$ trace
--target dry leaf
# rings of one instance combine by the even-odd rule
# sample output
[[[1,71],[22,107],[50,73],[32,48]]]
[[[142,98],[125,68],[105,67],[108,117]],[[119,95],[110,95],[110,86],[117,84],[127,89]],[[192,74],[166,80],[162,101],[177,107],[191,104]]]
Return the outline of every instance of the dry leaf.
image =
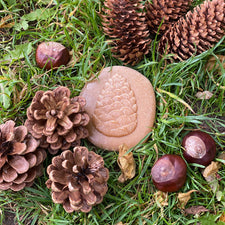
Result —
[[[160,208],[166,206],[168,206],[168,193],[166,192],[158,191],[154,194],[155,200],[157,204]]]
[[[14,26],[16,24],[13,22],[9,23],[8,21],[13,19],[12,15],[8,15],[4,17],[0,20],[0,29],[3,28],[10,28]]]
[[[196,190],[190,190],[189,192],[185,193],[180,193],[178,194],[178,198],[180,205],[181,208],[184,208],[187,203],[190,199],[191,197],[191,193],[198,191]]]
[[[199,99],[206,99],[206,100],[211,98],[213,95],[214,94],[209,91],[204,91],[202,92],[197,92],[195,96]]]
[[[225,212],[223,213],[222,214],[219,219],[219,221],[225,222]]]
[[[219,189],[219,184],[216,174],[217,173],[219,169],[221,164],[219,162],[215,162],[213,161],[210,165],[205,168],[202,173],[205,178],[206,181],[208,182],[211,189],[214,193],[217,193]]]
[[[126,222],[125,224],[122,222],[120,222],[115,225],[126,225]]]
[[[219,162],[216,162],[212,161],[210,165],[205,168],[203,172],[203,175],[205,178],[211,175],[217,173],[215,172],[219,172],[218,171],[220,167],[220,166]]]
[[[199,214],[203,212],[208,212],[209,210],[203,206],[194,206],[190,207],[184,210],[184,211],[186,214],[190,214],[194,215]]]
[[[206,65],[206,69],[211,70],[214,68],[218,69],[218,72],[221,76],[222,74],[222,72],[220,67],[218,61],[220,61],[224,69],[225,67],[225,56],[223,55],[216,55],[216,57],[214,56],[210,57]]]
[[[124,143],[123,145],[119,146],[119,155],[117,161],[118,164],[120,168],[122,173],[118,179],[119,182],[124,183],[126,180],[131,179],[135,176],[135,172],[136,166],[135,161],[133,157],[133,153],[131,152],[127,153],[129,149],[128,148]]]

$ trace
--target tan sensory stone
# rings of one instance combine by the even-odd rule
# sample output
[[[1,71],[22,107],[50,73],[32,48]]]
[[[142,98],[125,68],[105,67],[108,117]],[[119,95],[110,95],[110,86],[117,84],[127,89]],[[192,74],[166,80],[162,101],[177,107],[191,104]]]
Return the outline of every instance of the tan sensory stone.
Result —
[[[115,66],[109,67],[103,69],[97,78],[92,81],[87,83],[81,92],[81,96],[86,97],[86,104],[85,109],[90,117],[90,121],[87,127],[89,131],[89,139],[94,145],[107,150],[114,150],[118,151],[119,146],[125,143],[130,148],[138,144],[152,129],[155,119],[155,115],[156,107],[154,90],[150,82],[147,78],[137,71],[128,67],[122,66]]]

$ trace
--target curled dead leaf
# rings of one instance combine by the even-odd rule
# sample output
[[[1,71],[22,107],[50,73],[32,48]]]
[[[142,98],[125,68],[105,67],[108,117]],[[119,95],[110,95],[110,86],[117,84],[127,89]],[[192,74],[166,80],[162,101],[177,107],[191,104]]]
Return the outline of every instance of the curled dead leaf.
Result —
[[[209,91],[204,91],[202,92],[197,92],[195,96],[199,99],[206,99],[206,100],[210,99],[213,95],[214,94]]]
[[[204,212],[208,212],[209,210],[203,206],[193,206],[191,207],[190,207],[184,210],[185,214],[190,214],[194,215],[199,214]]]
[[[225,222],[225,212],[223,212],[219,219],[219,221]]]
[[[118,179],[119,182],[124,183],[126,180],[131,179],[135,176],[135,172],[136,166],[135,161],[133,157],[133,153],[132,152],[128,152],[129,149],[128,148],[124,143],[123,145],[119,146],[119,153],[118,157],[117,162],[120,168],[122,173],[121,174]]]
[[[6,16],[2,18],[1,17],[0,24],[0,29],[3,28],[10,28],[14,26],[15,24],[15,22],[8,22],[12,20],[13,20],[13,16],[12,15],[8,15]]]
[[[157,191],[158,192],[154,193],[154,196],[156,203],[158,206],[159,207],[161,208],[165,206],[168,206],[168,194],[167,192]]]
[[[223,55],[218,55],[210,57],[206,65],[206,69],[210,70],[209,71],[215,68],[216,69],[217,69],[219,74],[222,75],[222,73],[219,63],[219,61],[222,65],[224,69],[225,67],[225,56]]]
[[[214,193],[217,193],[219,190],[219,183],[217,177],[217,173],[221,165],[219,162],[215,162],[213,161],[210,165],[205,168],[202,173],[206,181],[208,182],[211,189]]]
[[[216,162],[212,161],[211,164],[206,167],[203,171],[203,173],[202,173],[205,178],[213,174],[217,173],[220,167],[220,163],[218,162]]]
[[[191,190],[185,193],[179,193],[178,196],[179,204],[182,209],[184,209],[187,203],[190,199],[191,197],[191,193],[198,191],[196,190]]]

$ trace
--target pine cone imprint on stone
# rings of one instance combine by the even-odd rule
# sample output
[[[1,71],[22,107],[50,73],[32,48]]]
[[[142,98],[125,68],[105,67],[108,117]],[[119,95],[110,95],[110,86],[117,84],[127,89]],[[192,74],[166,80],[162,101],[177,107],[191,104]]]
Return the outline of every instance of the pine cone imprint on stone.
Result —
[[[103,13],[102,18],[102,22],[104,33],[109,37],[111,46],[114,47],[110,50],[115,54],[114,57],[118,58],[124,62],[134,65],[142,59],[144,55],[148,54],[150,46],[151,40],[149,37],[149,33],[148,28],[146,21],[146,15],[142,4],[140,0],[106,0],[104,3]]]
[[[136,99],[134,93],[126,79],[118,74],[115,74],[106,82],[100,95],[99,95],[93,117],[93,122],[97,130],[107,136],[119,137],[127,135],[134,131],[137,125],[137,108]]]
[[[64,150],[68,149],[72,146],[79,145],[81,139],[88,137],[88,132],[85,126],[89,123],[89,118],[88,114],[84,111],[85,99],[79,96],[70,99],[70,90],[65,87],[59,87],[52,91],[38,91],[34,97],[32,102],[30,106],[27,110],[27,116],[28,118],[25,123],[30,133],[37,139],[41,140],[40,146],[48,149],[51,154],[56,154],[59,149]]]
[[[225,34],[225,4],[224,0],[213,0],[211,1],[206,1],[202,4],[194,8],[193,12],[188,12],[186,16],[178,20],[162,37],[159,44],[159,52],[162,54],[166,54],[170,53],[174,54],[173,59],[185,60],[195,54],[199,54],[209,49],[221,39]]]
[[[46,153],[42,148],[38,148],[39,142],[32,137],[28,132],[26,126],[21,126],[15,127],[15,123],[11,120],[4,124],[0,125],[0,189],[3,190],[12,189],[10,190],[18,191],[24,188],[33,184],[34,179],[42,174],[42,163],[46,157]]]
[[[64,209],[69,213],[76,211],[89,212],[93,206],[102,202],[103,197],[106,193],[108,189],[107,185],[107,181],[109,177],[109,173],[108,169],[104,167],[104,163],[103,158],[92,151],[88,152],[90,151],[85,147],[78,146],[74,148],[73,152],[68,150],[61,153],[61,155],[54,157],[52,161],[52,164],[48,166],[47,171],[49,178],[46,183],[47,187],[52,190],[52,198],[54,203],[58,203],[63,205]]]
[[[147,1],[145,6],[147,10],[146,17],[147,15],[147,23],[149,27],[149,30],[151,34],[155,34],[159,31],[159,34],[163,34],[167,29],[181,17],[187,13],[190,8],[190,6],[193,0],[154,0],[151,2]],[[159,28],[160,24],[161,26],[159,30]],[[163,24],[162,22],[163,19]]]

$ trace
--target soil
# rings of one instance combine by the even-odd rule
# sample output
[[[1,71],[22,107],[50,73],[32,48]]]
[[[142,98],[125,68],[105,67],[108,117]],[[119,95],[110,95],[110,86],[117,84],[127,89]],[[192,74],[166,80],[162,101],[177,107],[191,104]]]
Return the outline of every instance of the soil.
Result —
[[[5,211],[4,214],[4,219],[2,225],[17,225],[17,223],[15,223],[14,218],[15,218],[15,214],[11,212],[7,211]]]

